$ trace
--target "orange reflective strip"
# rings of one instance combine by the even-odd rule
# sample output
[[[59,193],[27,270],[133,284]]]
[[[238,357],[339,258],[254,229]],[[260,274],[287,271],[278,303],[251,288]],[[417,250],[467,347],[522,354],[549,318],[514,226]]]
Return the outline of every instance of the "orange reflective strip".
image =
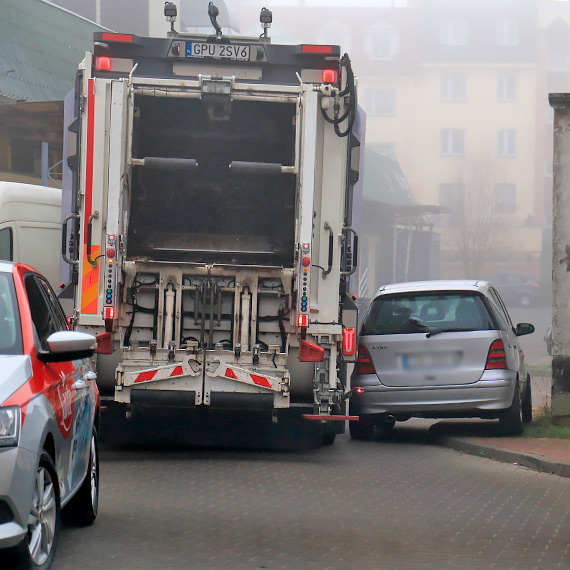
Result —
[[[83,266],[81,292],[81,314],[97,314],[99,281],[99,265],[95,270],[87,260],[87,254],[85,249],[84,251]],[[99,256],[100,246],[91,246],[91,258],[94,259]]]

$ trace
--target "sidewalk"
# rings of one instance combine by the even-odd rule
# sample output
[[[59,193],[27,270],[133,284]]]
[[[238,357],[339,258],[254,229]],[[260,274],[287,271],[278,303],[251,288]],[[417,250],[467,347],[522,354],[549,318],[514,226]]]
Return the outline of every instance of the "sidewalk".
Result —
[[[466,437],[462,435],[458,437],[441,437],[438,441],[445,446],[460,451],[504,462],[522,465],[536,470],[570,478],[570,439],[558,439],[510,437]],[[551,377],[538,377],[533,379],[533,408],[539,409],[550,401]]]

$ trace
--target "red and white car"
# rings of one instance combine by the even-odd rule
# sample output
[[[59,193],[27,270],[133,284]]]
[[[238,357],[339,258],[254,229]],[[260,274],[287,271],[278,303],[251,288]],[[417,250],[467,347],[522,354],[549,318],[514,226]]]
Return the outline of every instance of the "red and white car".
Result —
[[[84,525],[92,523],[97,516],[99,480],[97,438],[100,399],[90,359],[96,347],[96,338],[92,335],[68,330],[67,320],[56,296],[46,279],[29,265],[0,261],[0,568],[31,568],[45,570],[51,566],[55,553],[63,506],[72,521]]]

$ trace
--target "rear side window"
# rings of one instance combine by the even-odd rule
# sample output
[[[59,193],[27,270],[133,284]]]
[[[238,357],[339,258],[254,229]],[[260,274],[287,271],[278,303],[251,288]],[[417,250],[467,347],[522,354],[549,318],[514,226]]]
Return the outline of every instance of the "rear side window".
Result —
[[[13,241],[12,228],[8,227],[0,229],[0,259],[9,261],[13,261]]]
[[[487,309],[482,297],[476,293],[461,293],[455,292],[425,292],[385,295],[376,298],[373,302],[363,325],[361,335],[405,334],[421,332],[428,330],[442,332],[478,330],[493,330],[497,329],[495,321]]]
[[[20,318],[12,275],[5,273],[0,273],[0,354],[9,355],[23,354],[22,334],[21,331]]]
[[[25,279],[25,285],[29,303],[32,320],[42,349],[47,350],[46,340],[52,333],[67,329],[67,322],[63,313],[59,305],[55,306],[52,296],[54,297],[49,284],[38,276],[30,273]]]

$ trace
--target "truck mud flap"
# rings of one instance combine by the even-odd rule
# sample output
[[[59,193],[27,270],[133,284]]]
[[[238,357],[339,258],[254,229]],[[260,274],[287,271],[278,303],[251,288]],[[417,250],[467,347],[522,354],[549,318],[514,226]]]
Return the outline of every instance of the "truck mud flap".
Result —
[[[210,395],[210,407],[220,409],[249,410],[270,410],[273,408],[274,398],[273,393],[266,394],[225,392],[212,392]]]
[[[167,390],[131,389],[131,404],[145,406],[169,407],[180,408],[195,408],[196,391]]]

